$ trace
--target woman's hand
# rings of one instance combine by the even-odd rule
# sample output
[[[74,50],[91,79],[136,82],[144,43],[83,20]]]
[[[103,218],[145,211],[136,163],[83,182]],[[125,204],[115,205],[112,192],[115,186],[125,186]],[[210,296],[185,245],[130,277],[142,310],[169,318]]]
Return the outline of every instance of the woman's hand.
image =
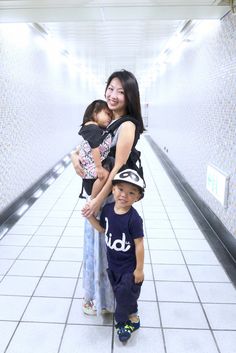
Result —
[[[92,216],[92,215],[96,216],[99,212],[101,207],[101,204],[97,198],[96,196],[95,198],[91,200],[86,203],[82,210],[82,215],[87,218]]]
[[[72,152],[71,156],[71,160],[74,168],[77,174],[81,177],[85,176],[84,175],[84,172],[82,167],[81,166],[80,161],[80,157],[78,153],[78,151],[74,152]]]
[[[104,168],[101,166],[103,165],[96,167],[96,170],[97,176],[99,180],[103,180],[103,179],[107,178],[108,174],[108,171]]]

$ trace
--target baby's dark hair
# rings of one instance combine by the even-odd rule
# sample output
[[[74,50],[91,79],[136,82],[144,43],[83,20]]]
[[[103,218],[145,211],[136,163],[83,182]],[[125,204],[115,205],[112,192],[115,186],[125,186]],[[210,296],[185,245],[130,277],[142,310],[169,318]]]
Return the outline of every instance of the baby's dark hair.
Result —
[[[99,113],[104,110],[108,110],[109,112],[109,109],[106,101],[102,100],[96,100],[89,104],[89,105],[86,109],[83,117],[83,121],[81,125],[82,126],[88,122],[90,121],[94,121],[94,115],[98,113]]]

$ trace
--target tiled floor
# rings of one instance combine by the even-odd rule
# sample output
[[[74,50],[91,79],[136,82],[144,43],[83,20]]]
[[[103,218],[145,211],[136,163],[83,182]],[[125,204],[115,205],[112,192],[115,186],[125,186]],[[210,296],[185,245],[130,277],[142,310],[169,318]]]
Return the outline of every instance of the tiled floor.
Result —
[[[71,165],[61,175],[32,206],[0,242],[0,353],[74,353],[117,352],[124,349],[130,352],[169,353],[236,353],[236,291],[218,260],[145,139],[140,142],[146,178],[147,188],[145,198],[136,206],[143,217],[146,235],[145,242],[145,279],[139,303],[139,308],[142,326],[132,337],[124,348],[114,333],[112,316],[94,317],[85,316],[81,311],[82,287],[83,220],[80,214],[81,207],[84,201],[77,198],[80,191],[80,178],[75,174]]]

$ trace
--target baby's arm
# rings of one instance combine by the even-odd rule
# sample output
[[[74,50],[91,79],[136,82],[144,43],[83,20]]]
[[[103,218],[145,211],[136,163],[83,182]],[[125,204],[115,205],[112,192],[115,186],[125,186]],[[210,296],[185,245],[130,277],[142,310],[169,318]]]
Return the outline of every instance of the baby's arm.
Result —
[[[101,179],[107,178],[107,171],[102,167],[101,158],[100,152],[98,147],[96,148],[92,148],[91,152],[92,154],[93,159],[95,164],[96,170],[97,175],[98,179],[103,180]]]
[[[91,215],[93,216],[87,217],[88,220],[95,229],[100,233],[105,233],[105,229],[101,226],[98,220],[95,216]]]
[[[144,278],[144,274],[143,270],[144,264],[144,250],[143,237],[138,238],[134,239],[135,245],[136,263],[136,268],[134,272],[134,277],[135,283],[138,283],[143,282]]]

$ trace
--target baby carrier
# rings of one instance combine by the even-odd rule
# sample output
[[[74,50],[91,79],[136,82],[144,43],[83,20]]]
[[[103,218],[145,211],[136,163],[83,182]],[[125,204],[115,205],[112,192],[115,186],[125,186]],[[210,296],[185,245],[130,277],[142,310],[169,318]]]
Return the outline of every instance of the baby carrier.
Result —
[[[123,122],[129,121],[133,122],[136,126],[134,142],[128,159],[126,163],[120,170],[120,171],[124,169],[131,169],[136,170],[140,177],[144,180],[143,168],[142,168],[140,155],[141,157],[141,152],[136,149],[135,147],[139,139],[140,135],[138,123],[138,121],[132,117],[128,115],[126,115],[112,122],[106,129],[102,136],[102,141],[103,141],[110,137],[113,138],[115,134],[115,132]],[[111,157],[115,158],[115,156],[116,146],[115,146],[111,148],[108,156]],[[83,194],[84,185],[83,184],[85,179],[83,179],[82,184],[82,189],[79,197],[81,198],[85,198]]]

